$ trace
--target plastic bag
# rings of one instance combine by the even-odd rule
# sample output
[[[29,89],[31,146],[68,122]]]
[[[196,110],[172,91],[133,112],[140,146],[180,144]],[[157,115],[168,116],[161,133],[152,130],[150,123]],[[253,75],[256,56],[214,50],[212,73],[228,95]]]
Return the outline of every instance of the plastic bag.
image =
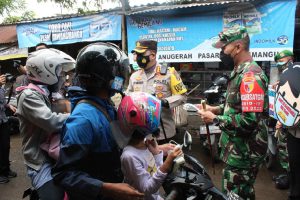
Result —
[[[188,123],[188,118],[187,120],[188,115],[187,111],[183,109],[183,105],[181,105],[174,108],[174,119],[176,127],[186,126]]]

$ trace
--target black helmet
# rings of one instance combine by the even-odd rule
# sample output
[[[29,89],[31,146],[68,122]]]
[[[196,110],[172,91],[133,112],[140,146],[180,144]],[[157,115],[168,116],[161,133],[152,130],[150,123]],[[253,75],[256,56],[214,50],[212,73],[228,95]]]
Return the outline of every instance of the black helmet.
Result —
[[[116,45],[109,43],[105,43],[99,42],[88,45],[81,50],[78,55],[76,61],[76,81],[73,83],[87,90],[92,92],[96,89],[111,89],[111,86],[116,76],[124,80],[128,78],[129,74],[129,62],[128,58],[125,53],[121,50]]]

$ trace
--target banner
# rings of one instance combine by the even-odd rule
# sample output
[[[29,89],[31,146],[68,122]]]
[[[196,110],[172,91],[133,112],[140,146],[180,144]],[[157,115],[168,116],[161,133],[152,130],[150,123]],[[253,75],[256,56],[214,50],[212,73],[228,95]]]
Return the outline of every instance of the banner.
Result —
[[[250,49],[252,55],[256,61],[272,61],[277,53],[285,49],[293,51],[294,34],[295,20],[296,0],[275,1],[267,0],[268,1],[238,3],[225,5],[195,7],[182,9],[178,9],[172,13],[171,11],[166,11],[154,13],[146,13],[128,16],[127,21],[128,47],[129,52],[134,49],[135,41],[141,39],[149,39],[158,41],[158,60],[162,62],[220,62],[219,57],[220,49],[213,48],[212,45],[218,38],[219,32],[235,26],[243,26],[247,28],[251,40]],[[130,55],[130,63],[133,63],[132,55]]]
[[[275,99],[276,93],[275,89],[273,89],[272,85],[269,85],[268,87],[268,91],[269,107],[269,116],[275,119],[277,119],[275,112]]]
[[[285,126],[290,127],[297,126],[300,121],[300,107],[299,103],[300,99],[300,86],[299,82],[300,72],[300,63],[294,63],[293,65],[289,65],[287,69],[284,70],[280,76],[280,80],[277,86],[276,91],[275,104],[274,104],[276,116],[279,122]]]
[[[28,57],[28,49],[26,48],[20,49],[15,46],[11,46],[13,47],[4,47],[0,49],[0,60],[4,60],[13,59],[19,58]]]
[[[49,45],[58,44],[67,44],[79,42],[96,41],[121,40],[121,15],[104,14],[100,14],[96,15],[80,17],[64,19],[48,21],[34,23],[22,24],[17,25],[17,34],[19,46],[21,48],[34,46],[39,43],[45,43]]]

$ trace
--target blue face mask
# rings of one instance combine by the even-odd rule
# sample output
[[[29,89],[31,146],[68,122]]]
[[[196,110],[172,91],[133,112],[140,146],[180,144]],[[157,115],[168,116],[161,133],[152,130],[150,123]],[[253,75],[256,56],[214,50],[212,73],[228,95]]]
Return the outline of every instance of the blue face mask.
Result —
[[[276,67],[281,67],[287,64],[287,62],[277,62],[276,65]]]

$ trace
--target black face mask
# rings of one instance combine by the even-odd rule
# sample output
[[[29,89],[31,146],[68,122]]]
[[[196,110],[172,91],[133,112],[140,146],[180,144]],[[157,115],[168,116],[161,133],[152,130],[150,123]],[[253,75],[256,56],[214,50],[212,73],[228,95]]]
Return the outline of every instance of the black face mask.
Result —
[[[233,67],[234,65],[234,61],[233,59],[229,54],[225,54],[223,50],[220,52],[220,59],[223,64],[227,67]]]
[[[149,56],[137,55],[137,63],[139,66],[139,67],[144,69],[150,61],[150,60]]]

